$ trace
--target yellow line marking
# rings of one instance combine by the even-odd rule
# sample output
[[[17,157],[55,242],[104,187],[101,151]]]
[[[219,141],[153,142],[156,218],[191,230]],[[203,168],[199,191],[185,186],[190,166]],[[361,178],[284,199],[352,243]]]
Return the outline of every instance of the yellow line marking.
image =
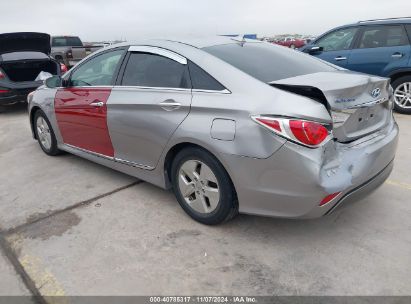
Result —
[[[44,296],[64,296],[65,294],[64,290],[50,271],[44,268],[39,258],[27,254],[18,259],[26,271],[35,283],[40,292]]]
[[[402,182],[400,182],[392,180],[388,180],[387,179],[386,184],[396,186],[404,189],[411,190],[411,184],[406,183]]]
[[[33,281],[41,294],[41,295],[45,297],[47,303],[52,304],[68,304],[68,298],[62,296],[65,296],[65,292],[61,284],[57,280],[55,276],[44,266],[41,259],[35,256],[26,253],[23,255],[18,257],[18,259],[24,269]],[[8,237],[9,243],[15,252],[21,252],[24,244],[24,240],[23,236],[18,233]]]

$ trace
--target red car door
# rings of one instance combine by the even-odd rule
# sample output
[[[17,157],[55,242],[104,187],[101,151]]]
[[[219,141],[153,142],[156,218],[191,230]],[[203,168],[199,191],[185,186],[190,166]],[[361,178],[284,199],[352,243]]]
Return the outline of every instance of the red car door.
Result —
[[[114,152],[110,138],[107,125],[107,106],[106,104],[111,92],[111,88],[101,88],[73,87],[58,90],[55,99],[55,109],[56,117],[64,143],[76,147],[107,156],[114,157]]]
[[[68,87],[59,89],[56,94],[54,102],[56,118],[62,138],[65,144],[72,146],[105,156],[114,157],[114,149],[111,141],[107,124],[107,103],[115,77],[118,66],[125,51],[124,49],[114,49],[96,55],[79,66],[74,68],[68,81]]]

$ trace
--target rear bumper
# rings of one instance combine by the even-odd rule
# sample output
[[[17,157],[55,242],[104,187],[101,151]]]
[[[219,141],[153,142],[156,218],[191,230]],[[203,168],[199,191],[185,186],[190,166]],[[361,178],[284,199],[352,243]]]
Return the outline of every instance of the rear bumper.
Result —
[[[387,167],[385,168],[378,174],[362,185],[359,186],[347,193],[335,202],[334,201],[331,208],[327,211],[326,215],[329,215],[337,209],[343,206],[346,206],[351,203],[359,200],[363,198],[375,190],[384,183],[391,173],[394,165],[394,161],[391,161]]]
[[[243,213],[290,218],[313,218],[320,217],[334,210],[337,206],[366,194],[375,189],[387,178],[392,169],[398,140],[398,127],[393,119],[389,126],[379,132],[349,144],[342,144],[331,141],[322,148],[310,149],[288,142],[268,159],[256,159],[232,156],[227,155],[223,161],[227,167],[236,189],[239,202],[239,211]],[[342,192],[336,198],[322,206],[318,205],[328,194]]]
[[[32,82],[28,82],[16,83],[10,82],[4,83],[0,83],[0,87],[10,90],[8,92],[0,95],[0,105],[6,105],[15,103],[20,102],[27,102],[27,96],[30,92],[34,91],[44,83],[41,81],[34,81]]]

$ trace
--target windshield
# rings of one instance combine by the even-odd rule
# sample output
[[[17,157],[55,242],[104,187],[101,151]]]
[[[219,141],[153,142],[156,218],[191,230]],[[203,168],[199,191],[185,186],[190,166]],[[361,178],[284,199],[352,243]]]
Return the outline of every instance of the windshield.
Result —
[[[203,50],[221,59],[248,74],[266,83],[274,81],[312,73],[334,71],[336,68],[324,62],[306,54],[280,46],[276,46],[268,43],[252,43],[248,42],[243,44],[226,44],[203,48]]]
[[[53,37],[52,40],[52,46],[55,47],[75,46],[79,46],[79,47],[83,46],[82,42],[81,41],[78,37]]]

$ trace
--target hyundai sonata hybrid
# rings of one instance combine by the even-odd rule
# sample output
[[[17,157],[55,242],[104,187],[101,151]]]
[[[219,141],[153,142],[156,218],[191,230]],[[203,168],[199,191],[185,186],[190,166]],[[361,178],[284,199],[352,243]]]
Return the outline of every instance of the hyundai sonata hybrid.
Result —
[[[88,56],[62,77],[56,76],[46,79],[45,84],[28,96],[30,119],[33,135],[45,153],[53,156],[65,151],[136,177],[166,189],[172,188],[180,205],[193,219],[206,224],[218,224],[241,213],[290,218],[313,218],[329,214],[339,205],[368,193],[378,187],[388,176],[393,168],[398,136],[398,127],[392,115],[392,92],[388,79],[348,71],[305,54],[263,42],[237,38],[217,37],[212,39],[186,40],[155,40],[113,45]]]

